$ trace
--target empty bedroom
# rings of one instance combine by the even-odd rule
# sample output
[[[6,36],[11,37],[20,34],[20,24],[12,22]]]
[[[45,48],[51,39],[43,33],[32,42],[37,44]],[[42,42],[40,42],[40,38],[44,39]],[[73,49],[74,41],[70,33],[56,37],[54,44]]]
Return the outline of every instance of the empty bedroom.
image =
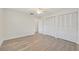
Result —
[[[79,13],[79,9],[77,8],[0,8],[0,51],[79,51],[79,31],[78,29],[79,21],[78,17]]]

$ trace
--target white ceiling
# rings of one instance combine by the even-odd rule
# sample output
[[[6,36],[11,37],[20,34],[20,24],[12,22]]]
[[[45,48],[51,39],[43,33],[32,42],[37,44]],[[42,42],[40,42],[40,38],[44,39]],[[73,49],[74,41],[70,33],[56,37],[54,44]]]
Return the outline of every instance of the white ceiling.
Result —
[[[26,14],[30,15],[30,13],[31,13],[35,14],[30,16],[32,16],[42,18],[40,17],[48,16],[55,13],[59,12],[63,10],[67,10],[74,9],[76,8],[47,8],[46,12],[40,13],[42,14],[37,14],[35,10],[37,8],[9,8],[17,11],[28,13]]]

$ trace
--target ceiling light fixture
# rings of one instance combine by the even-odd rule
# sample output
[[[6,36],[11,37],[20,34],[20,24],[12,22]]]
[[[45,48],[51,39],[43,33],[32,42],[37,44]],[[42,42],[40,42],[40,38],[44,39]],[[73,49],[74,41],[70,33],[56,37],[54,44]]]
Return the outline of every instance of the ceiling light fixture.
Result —
[[[42,12],[42,11],[39,7],[37,10],[36,8],[36,13],[39,14],[43,13]]]
[[[37,8],[35,9],[37,14],[40,14],[47,11],[47,8]]]

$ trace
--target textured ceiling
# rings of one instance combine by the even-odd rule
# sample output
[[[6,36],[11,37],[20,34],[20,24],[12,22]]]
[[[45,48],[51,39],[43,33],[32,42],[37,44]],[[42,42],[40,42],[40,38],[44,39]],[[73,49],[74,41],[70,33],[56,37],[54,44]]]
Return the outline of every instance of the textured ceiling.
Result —
[[[45,8],[45,12],[41,13],[42,14],[37,14],[36,11],[37,8],[9,8],[17,11],[28,13],[27,14],[29,15],[40,18],[46,16],[48,16],[61,11],[63,10],[67,10],[76,9],[74,8]],[[43,7],[42,9],[44,9]]]

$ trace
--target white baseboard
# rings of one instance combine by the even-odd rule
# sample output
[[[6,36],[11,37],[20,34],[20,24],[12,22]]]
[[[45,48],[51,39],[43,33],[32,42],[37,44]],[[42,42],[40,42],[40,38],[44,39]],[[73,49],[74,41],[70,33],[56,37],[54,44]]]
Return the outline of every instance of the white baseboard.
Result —
[[[9,37],[6,37],[6,39],[4,38],[0,38],[0,46],[1,46],[4,40],[8,40],[21,37],[27,36],[35,34],[36,33],[31,33],[29,34],[21,35]]]
[[[69,40],[62,37],[57,36],[47,33],[40,33],[43,34],[47,35],[45,34],[56,37],[57,38],[61,38],[65,40],[73,42],[77,44],[79,44],[79,40],[74,40],[76,41]]]
[[[75,42],[78,44],[79,44],[79,41]]]
[[[4,40],[5,39],[0,38],[0,46],[1,46]]]
[[[18,38],[27,36],[32,35],[35,33],[30,33],[32,34],[29,34],[25,35],[27,34],[23,35],[18,35],[10,37],[9,37],[5,40],[8,40]]]

